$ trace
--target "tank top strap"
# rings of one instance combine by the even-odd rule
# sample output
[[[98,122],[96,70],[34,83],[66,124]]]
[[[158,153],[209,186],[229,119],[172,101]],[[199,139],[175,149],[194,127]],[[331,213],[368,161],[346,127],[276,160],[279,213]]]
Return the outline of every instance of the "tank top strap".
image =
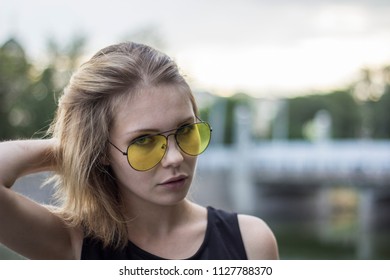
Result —
[[[208,224],[204,243],[198,252],[199,254],[194,255],[194,259],[224,260],[231,259],[238,260],[242,259],[243,260],[247,259],[246,253],[239,226],[237,213],[233,213],[213,208],[212,206],[207,207],[208,213]]]

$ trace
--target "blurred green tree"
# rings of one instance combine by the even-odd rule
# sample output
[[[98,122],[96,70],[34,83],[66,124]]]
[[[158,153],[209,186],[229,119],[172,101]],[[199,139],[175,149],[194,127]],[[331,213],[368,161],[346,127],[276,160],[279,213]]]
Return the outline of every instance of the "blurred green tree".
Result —
[[[358,104],[355,101],[349,89],[332,92],[328,94],[320,94],[298,97],[289,100],[289,139],[301,139],[305,138],[304,133],[304,126],[314,118],[317,112],[321,110],[325,110],[331,115],[332,126],[331,137],[338,139],[353,138],[357,137],[360,130],[362,121]]]
[[[24,51],[20,44],[14,39],[10,39],[3,44],[0,49],[0,117],[1,121],[0,128],[0,139],[6,139],[14,136],[18,137],[22,133],[23,129],[31,123],[31,117],[21,104],[24,96],[26,95],[30,88],[30,79],[29,74],[31,69],[31,65],[28,62]]]
[[[384,93],[381,98],[379,102],[370,102],[371,108],[373,113],[372,116],[372,133],[374,138],[381,139],[390,139],[390,85],[387,83]]]
[[[235,134],[237,131],[235,120],[236,115],[235,117],[236,112],[235,111],[239,106],[243,106],[248,108],[249,112],[251,110],[250,107],[251,102],[252,98],[248,95],[244,93],[238,93],[226,99],[226,120],[224,130],[224,144],[229,145],[233,144],[235,141]]]
[[[70,77],[72,72],[79,66],[87,40],[85,36],[79,35],[73,38],[69,44],[61,45],[57,44],[55,40],[49,40],[47,44],[47,63],[32,64],[27,57],[23,48],[15,39],[9,39],[0,48],[0,140],[38,136],[43,136],[52,119],[56,105],[56,96],[60,93]],[[337,139],[355,138],[367,135],[372,138],[383,139],[390,139],[390,133],[390,66],[381,69],[383,74],[382,84],[379,88],[373,82],[372,69],[364,69],[362,77],[353,85],[343,90],[339,90],[324,94],[314,94],[288,99],[286,109],[288,124],[288,139],[305,139],[304,127],[314,118],[318,111],[325,110],[329,113],[332,123],[331,137]],[[250,112],[254,105],[253,98],[243,93],[239,93],[226,99],[219,97],[217,104],[223,103],[223,133],[221,142],[228,145],[234,143],[234,113],[236,106],[246,106]],[[132,39],[137,38],[141,41],[153,41],[155,45],[163,47],[163,43],[154,29],[147,28],[131,35]],[[210,117],[212,108],[202,108],[202,117],[206,118]],[[369,134],[363,132],[368,128]]]
[[[84,37],[80,36],[74,38],[69,45],[62,48],[51,39],[48,43],[48,61],[47,65],[33,65],[28,60],[22,46],[15,39],[10,39],[1,46],[0,53],[0,140],[20,138],[40,137],[44,135],[53,117],[56,106],[56,96],[67,83],[72,71],[77,67],[86,41]]]
[[[360,112],[362,120],[362,124],[360,136],[364,138],[382,139],[386,139],[390,138],[390,110],[389,112],[390,104],[390,66],[386,66],[379,69],[373,69],[365,68],[361,70],[361,78],[351,87],[356,101],[360,108]]]

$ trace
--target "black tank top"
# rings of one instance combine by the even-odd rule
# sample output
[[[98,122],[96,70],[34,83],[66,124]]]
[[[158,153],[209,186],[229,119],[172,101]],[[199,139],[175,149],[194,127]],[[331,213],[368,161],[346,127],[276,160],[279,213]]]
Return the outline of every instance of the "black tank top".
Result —
[[[245,260],[247,258],[238,223],[237,214],[215,209],[211,207],[207,207],[208,213],[208,219],[205,237],[202,244],[197,252],[188,260]],[[130,240],[124,249],[116,249],[109,247],[104,248],[102,242],[93,238],[85,237],[83,241],[81,259],[89,259],[96,260],[100,259],[115,260],[133,259],[134,260],[162,260],[162,258],[145,251],[134,244]]]

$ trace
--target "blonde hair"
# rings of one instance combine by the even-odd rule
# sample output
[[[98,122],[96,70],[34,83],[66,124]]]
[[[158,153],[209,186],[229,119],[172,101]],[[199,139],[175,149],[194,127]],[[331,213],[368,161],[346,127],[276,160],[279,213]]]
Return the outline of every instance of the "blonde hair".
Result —
[[[121,200],[114,176],[106,162],[110,129],[113,125],[116,109],[124,99],[141,92],[140,89],[146,86],[156,86],[167,84],[182,87],[191,100],[195,113],[197,113],[196,103],[188,85],[179,71],[175,62],[166,55],[146,45],[127,42],[110,46],[99,51],[74,74],[60,99],[56,116],[49,131],[59,142],[59,148],[56,155],[58,165],[58,169],[54,178],[56,185],[56,196],[60,207],[55,211],[71,226],[82,227],[86,235],[92,236],[101,240],[104,244],[119,247],[125,246],[128,242],[126,222],[121,210]]]

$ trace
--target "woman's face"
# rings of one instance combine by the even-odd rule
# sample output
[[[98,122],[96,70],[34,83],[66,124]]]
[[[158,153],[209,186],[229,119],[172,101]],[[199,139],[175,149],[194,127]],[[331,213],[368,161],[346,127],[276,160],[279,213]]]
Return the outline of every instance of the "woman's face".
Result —
[[[163,205],[174,205],[183,200],[186,196],[193,178],[197,158],[184,154],[177,145],[173,135],[168,138],[168,147],[166,153],[160,162],[150,170],[144,171],[137,171],[130,166],[125,156],[111,145],[109,151],[110,164],[117,180],[121,194],[126,202],[136,205],[140,203]],[[140,93],[133,96],[126,102],[121,104],[115,118],[114,124],[110,134],[110,141],[125,152],[130,142],[141,136],[168,131],[196,121],[194,111],[188,95],[182,92],[179,87],[171,86],[160,86],[141,89]]]

